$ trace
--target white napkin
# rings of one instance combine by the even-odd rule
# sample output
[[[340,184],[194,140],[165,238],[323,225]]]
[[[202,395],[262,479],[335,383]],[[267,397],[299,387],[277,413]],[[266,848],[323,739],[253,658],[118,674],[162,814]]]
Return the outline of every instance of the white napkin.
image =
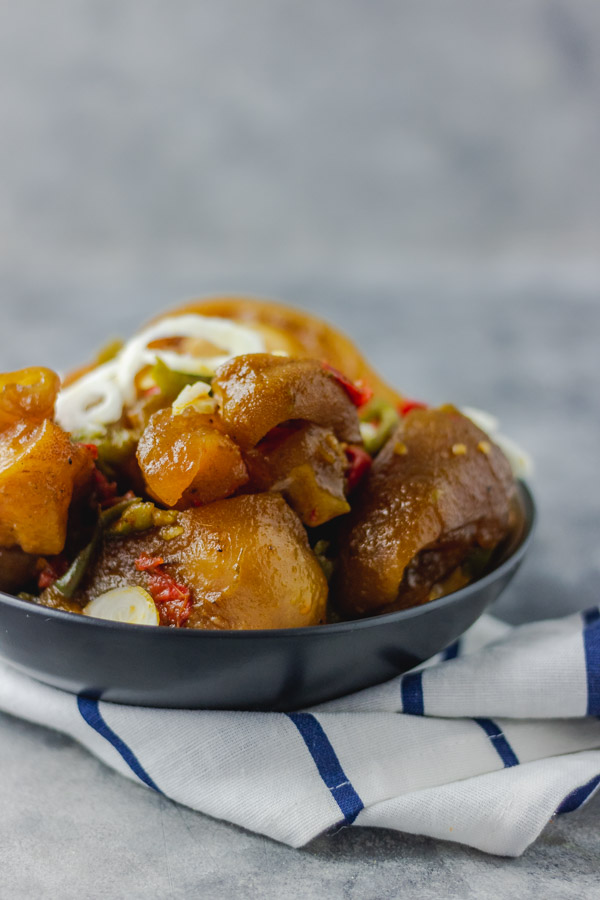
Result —
[[[298,714],[173,710],[128,707],[77,697],[37,683],[0,662],[0,710],[70,734],[115,770],[187,806],[297,847],[328,829],[351,825],[383,827],[465,843],[491,853],[519,856],[554,815],[577,810],[600,786],[600,610],[596,608],[558,620],[539,622],[513,628],[484,616],[459,642],[423,666],[383,684]]]

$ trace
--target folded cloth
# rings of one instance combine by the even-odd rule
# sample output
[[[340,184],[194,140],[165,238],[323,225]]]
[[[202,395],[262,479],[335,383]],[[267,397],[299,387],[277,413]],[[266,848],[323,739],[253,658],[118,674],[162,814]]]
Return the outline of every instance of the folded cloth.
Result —
[[[0,710],[70,734],[118,772],[192,808],[298,847],[326,830],[344,825],[378,826],[465,843],[491,853],[519,856],[554,815],[578,809],[600,786],[600,610],[596,608],[566,618],[511,627],[484,615],[459,641],[427,663],[388,682],[302,712],[288,713],[170,710],[122,706],[74,696],[36,682],[0,663]]]

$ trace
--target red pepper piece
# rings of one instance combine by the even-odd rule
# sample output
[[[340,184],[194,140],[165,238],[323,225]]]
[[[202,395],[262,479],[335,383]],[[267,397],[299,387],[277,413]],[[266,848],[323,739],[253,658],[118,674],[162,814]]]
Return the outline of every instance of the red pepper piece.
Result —
[[[162,624],[181,627],[189,617],[191,609],[190,591],[188,587],[175,581],[171,576],[159,567],[148,573],[149,590],[157,606]]]
[[[151,557],[143,553],[135,562],[135,566],[138,571],[146,571],[148,579],[148,588],[158,609],[161,624],[181,627],[189,617],[191,610],[190,588],[176,581],[173,577],[163,569],[164,560],[160,557]]]
[[[427,409],[428,405],[420,401],[415,400],[406,398],[402,403],[398,405],[398,411],[401,416],[404,416],[414,409]]]
[[[373,396],[373,390],[367,385],[360,382],[354,382],[327,362],[322,362],[323,368],[331,374],[334,378],[344,389],[355,406],[359,408],[365,405]]]
[[[113,505],[118,501],[117,492],[117,486],[116,482],[109,482],[105,475],[97,468],[94,468],[93,475],[96,491],[100,505],[104,508]]]
[[[94,460],[98,459],[98,448],[96,444],[90,443],[86,443],[80,442],[81,446],[88,450]]]
[[[139,571],[144,571],[153,569],[164,564],[164,559],[160,557],[151,557],[143,553],[135,562],[135,568]]]
[[[363,448],[353,445],[348,445],[345,449],[345,453],[350,465],[346,475],[348,486],[348,492],[351,493],[363,479],[371,468],[372,462],[372,458]]]
[[[318,517],[318,513],[316,508],[313,508],[310,512],[308,518],[309,518],[309,522],[313,524],[317,521]]]
[[[98,468],[94,468],[93,475],[97,500],[102,508],[109,508],[125,500],[135,499],[136,495],[131,489],[124,494],[119,496],[118,491],[117,483],[108,481],[106,477]]]
[[[44,568],[40,572],[38,578],[38,589],[43,590],[54,584],[58,579],[64,575],[68,568],[68,562],[62,555],[49,560],[45,560]]]

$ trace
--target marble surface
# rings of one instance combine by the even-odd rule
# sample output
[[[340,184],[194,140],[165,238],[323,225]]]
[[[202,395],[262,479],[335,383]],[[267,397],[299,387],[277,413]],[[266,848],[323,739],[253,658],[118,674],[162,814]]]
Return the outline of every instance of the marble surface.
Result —
[[[127,332],[158,309],[195,294],[228,289],[278,297],[326,316],[358,340],[384,373],[411,395],[488,407],[536,458],[535,488],[540,516],[536,542],[520,574],[494,611],[512,622],[557,615],[597,603],[600,568],[598,449],[600,442],[600,263],[600,7],[592,0],[426,3],[347,0],[282,4],[273,1],[163,4],[130,0],[24,0],[3,9],[0,33],[0,359],[3,369],[39,362],[65,369],[87,357],[105,337]],[[118,777],[61,735],[0,715],[0,896],[10,898],[287,897],[377,898],[596,897],[600,871],[600,800],[549,825],[540,840],[518,860],[496,859],[458,846],[389,832],[352,829],[322,837],[298,852],[177,806]]]

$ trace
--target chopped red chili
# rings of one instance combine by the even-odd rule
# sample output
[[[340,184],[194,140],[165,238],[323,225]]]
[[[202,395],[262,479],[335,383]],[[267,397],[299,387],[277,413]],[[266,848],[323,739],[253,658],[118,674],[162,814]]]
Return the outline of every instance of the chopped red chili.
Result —
[[[93,475],[96,499],[103,509],[111,507],[125,500],[135,499],[135,493],[131,489],[122,495],[118,495],[118,487],[116,482],[110,482],[106,477],[96,466],[93,470]]]
[[[148,579],[148,588],[157,607],[162,625],[171,625],[177,627],[181,627],[189,617],[191,610],[190,588],[176,581],[169,573],[165,572],[163,567],[164,561],[162,557],[151,557],[143,553],[135,562],[135,566],[138,571],[146,571]]]
[[[427,409],[428,405],[425,403],[407,398],[402,401],[398,406],[398,411],[401,416],[404,416],[414,409]]]
[[[94,460],[98,459],[98,453],[99,453],[97,445],[90,443],[86,443],[80,442],[81,446],[88,450]]]
[[[363,479],[371,467],[372,463],[372,458],[363,448],[353,445],[348,445],[345,449],[345,453],[350,465],[346,474],[348,485],[348,493],[352,492],[359,484]]]
[[[327,362],[323,362],[323,368],[331,374],[334,378],[344,389],[355,406],[359,408],[365,405],[373,396],[373,390],[367,385],[360,382],[354,382]]]
[[[164,559],[161,557],[151,557],[145,554],[141,554],[135,561],[135,568],[139,571],[144,571],[153,569],[164,564]]]
[[[99,503],[104,508],[112,505],[120,499],[117,495],[117,486],[116,482],[109,482],[106,477],[98,468],[94,467],[93,474],[95,488]]]

